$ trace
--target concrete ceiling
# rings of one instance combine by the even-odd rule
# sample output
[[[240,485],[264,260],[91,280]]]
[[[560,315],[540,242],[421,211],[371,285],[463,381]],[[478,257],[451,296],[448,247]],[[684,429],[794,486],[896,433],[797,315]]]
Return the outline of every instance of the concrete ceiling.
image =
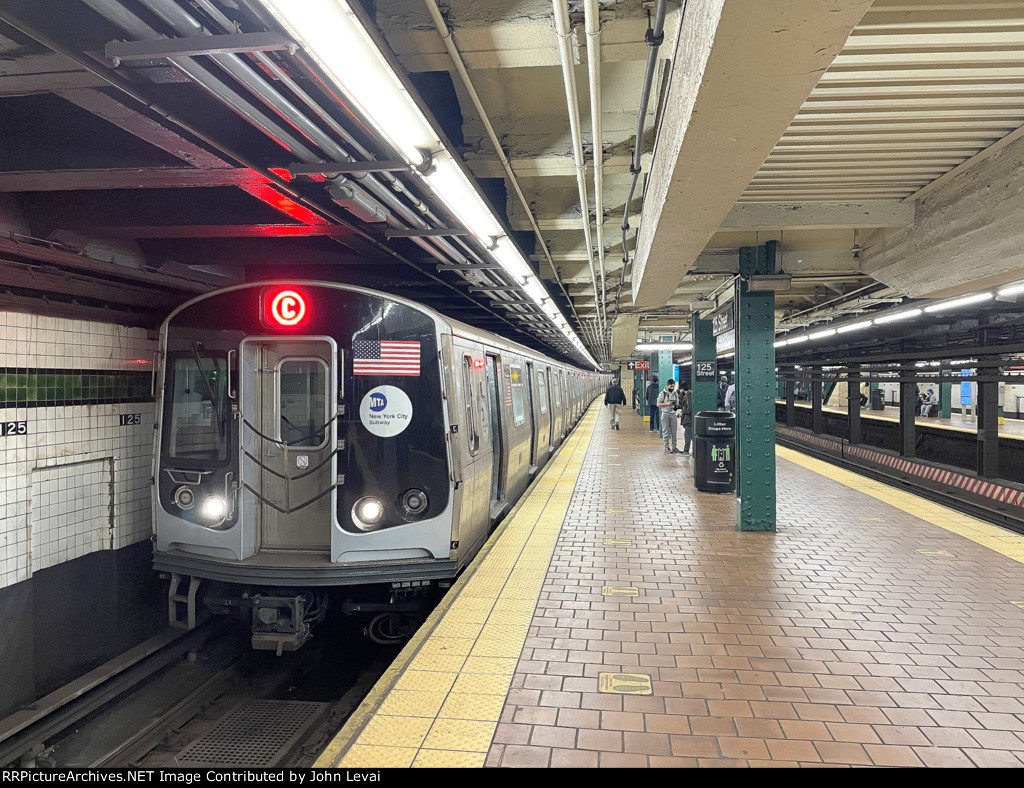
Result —
[[[671,2],[643,139],[645,180],[632,205],[625,252],[633,258],[622,289],[608,288],[608,327],[594,351],[609,356],[614,315],[630,315],[615,324],[615,357],[630,344],[630,331],[686,325],[690,304],[728,281],[736,271],[738,247],[779,240],[782,269],[794,275],[793,290],[778,295],[778,320],[795,325],[841,309],[861,310],[908,295],[923,295],[928,275],[900,275],[892,250],[917,234],[919,202],[973,164],[980,152],[1014,141],[1024,121],[1024,4],[1020,0],[963,3],[956,0],[775,0],[753,4],[722,0],[689,0],[685,10]],[[589,267],[551,2],[541,0],[501,3],[453,0],[440,8],[526,201],[508,184],[507,215],[514,230],[531,231],[535,220],[550,255],[539,248],[533,254],[543,276],[562,281],[584,323],[595,321],[598,307]],[[601,0],[605,274],[616,286],[623,265],[620,232],[647,48],[643,41],[652,4],[635,0]],[[378,0],[375,19],[404,66],[413,72],[450,71],[463,116],[464,153],[474,173],[483,178],[508,178],[422,0]],[[582,135],[592,178],[586,47],[581,7],[569,3]],[[971,279],[970,268],[937,279],[947,290]]]
[[[1024,0],[670,0],[648,108],[635,139],[653,0],[599,0],[601,139],[595,147],[590,116],[589,69],[583,0],[436,0],[390,0],[362,0],[402,67],[548,284],[548,289],[598,359],[623,356],[637,332],[684,333],[693,303],[729,291],[741,247],[779,240],[782,269],[794,276],[792,290],[777,295],[777,318],[782,326],[800,325],[906,298],[944,295],[1024,277]],[[64,4],[11,0],[0,4],[0,222],[0,299],[30,298],[50,287],[101,311],[111,303],[139,310],[151,306],[141,292],[112,282],[162,282],[170,300],[247,276],[292,272],[299,263],[347,281],[391,288],[490,330],[511,331],[522,341],[544,341],[535,319],[483,274],[443,263],[475,251],[456,239],[457,254],[386,236],[379,224],[340,211],[314,178],[282,183],[278,170],[295,156],[277,137],[281,120],[309,122],[315,111],[258,109],[256,123],[231,108],[255,102],[246,87],[230,83],[225,97],[210,86],[220,67],[200,58],[213,75],[204,81],[161,58],[117,65],[101,56],[105,45],[126,32],[103,18],[82,0]],[[204,19],[211,34],[270,29],[250,1],[176,2]],[[375,145],[292,51],[271,57],[365,148]],[[576,82],[581,146],[574,145],[554,10],[569,9],[568,59]],[[604,331],[599,328],[602,271],[590,271],[598,236],[594,194],[595,157],[603,173]],[[288,87],[246,55],[246,71],[275,105],[291,99]],[[629,207],[630,161],[638,144],[643,175]],[[575,152],[581,151],[588,198],[582,207]],[[147,16],[159,35],[175,37],[175,31]]]

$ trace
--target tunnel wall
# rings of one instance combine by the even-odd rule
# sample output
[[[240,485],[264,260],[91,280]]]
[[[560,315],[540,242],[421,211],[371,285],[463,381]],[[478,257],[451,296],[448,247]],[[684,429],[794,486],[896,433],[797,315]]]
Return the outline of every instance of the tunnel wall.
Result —
[[[151,382],[156,340],[144,329],[0,310],[0,629],[0,716],[106,660],[149,634],[158,623],[159,581],[150,568],[150,486],[154,409]]]

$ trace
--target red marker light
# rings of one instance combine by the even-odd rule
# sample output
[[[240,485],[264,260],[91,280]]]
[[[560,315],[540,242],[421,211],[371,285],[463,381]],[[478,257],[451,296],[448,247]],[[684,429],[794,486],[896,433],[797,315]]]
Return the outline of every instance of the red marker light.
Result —
[[[473,363],[474,369],[480,369],[484,367],[486,362],[482,359],[474,359]]]
[[[262,299],[263,307],[263,322],[271,327],[295,328],[307,320],[309,313],[309,308],[307,304],[307,296],[299,290],[292,288],[285,288],[278,290],[273,290],[265,292]]]

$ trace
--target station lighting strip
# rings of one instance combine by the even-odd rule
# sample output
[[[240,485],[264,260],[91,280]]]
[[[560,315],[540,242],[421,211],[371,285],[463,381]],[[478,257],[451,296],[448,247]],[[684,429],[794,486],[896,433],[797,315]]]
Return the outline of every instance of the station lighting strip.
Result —
[[[1001,289],[995,293],[987,291],[933,303],[922,308],[898,309],[885,312],[872,319],[861,320],[831,328],[801,334],[778,340],[774,344],[775,348],[794,346],[800,343],[866,329],[873,326],[914,319],[925,313],[932,314],[953,310],[958,308],[991,300],[995,296],[1009,296],[1024,293],[1024,281]]]
[[[462,225],[479,239],[490,255],[565,336],[582,358],[599,370],[598,365],[567,321],[467,175],[454,154],[446,148],[411,94],[363,25],[350,0],[260,0],[292,37],[315,60],[348,100],[393,148]]]

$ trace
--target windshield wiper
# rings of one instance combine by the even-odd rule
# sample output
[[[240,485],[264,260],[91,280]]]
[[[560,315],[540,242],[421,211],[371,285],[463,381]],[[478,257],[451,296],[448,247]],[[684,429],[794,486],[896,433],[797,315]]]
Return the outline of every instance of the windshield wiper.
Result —
[[[192,353],[195,364],[200,373],[200,378],[203,384],[217,420],[218,428],[218,436],[222,437],[224,430],[224,423],[221,414],[219,405],[211,384],[203,367],[199,350],[201,346],[198,340],[192,341]]]

